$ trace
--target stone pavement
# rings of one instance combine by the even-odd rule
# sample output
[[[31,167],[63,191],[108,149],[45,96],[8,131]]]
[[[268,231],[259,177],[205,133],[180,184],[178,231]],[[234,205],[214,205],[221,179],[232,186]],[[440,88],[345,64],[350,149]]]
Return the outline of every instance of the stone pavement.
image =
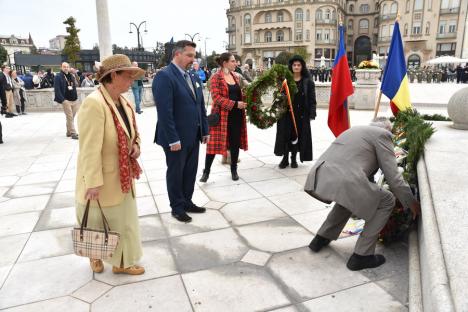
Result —
[[[70,231],[75,224],[74,201],[75,167],[78,143],[65,137],[65,121],[62,113],[38,113],[2,120],[5,144],[0,145],[0,310],[13,311],[180,311],[407,311],[408,275],[407,245],[403,243],[377,248],[387,256],[387,263],[378,269],[352,273],[344,265],[352,252],[356,237],[342,238],[318,254],[311,253],[307,246],[329,210],[328,206],[315,200],[301,190],[312,162],[301,164],[298,169],[277,169],[280,158],[272,155],[275,129],[261,130],[249,126],[249,151],[240,153],[239,173],[241,180],[233,182],[228,167],[215,160],[209,182],[195,185],[194,203],[208,207],[207,214],[193,216],[193,223],[181,224],[171,217],[165,182],[165,164],[163,150],[152,143],[156,119],[155,108],[149,108],[137,117],[143,141],[141,162],[145,172],[137,185],[137,198],[144,252],[141,264],[147,269],[143,276],[113,275],[108,264],[103,274],[92,274],[87,259],[73,255]],[[323,152],[334,137],[326,126],[327,110],[318,110],[318,118],[312,125],[315,159]],[[369,111],[351,111],[352,125],[367,123],[373,113]],[[203,169],[204,153],[202,148],[199,172]]]

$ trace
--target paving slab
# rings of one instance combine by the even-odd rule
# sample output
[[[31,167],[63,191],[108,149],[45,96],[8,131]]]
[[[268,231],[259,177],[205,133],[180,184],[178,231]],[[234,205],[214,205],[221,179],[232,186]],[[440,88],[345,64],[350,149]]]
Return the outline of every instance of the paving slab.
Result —
[[[87,283],[92,280],[92,272],[90,269],[88,260],[74,255],[63,256],[43,259],[34,261],[16,264],[13,268],[9,276],[0,290],[0,309],[54,298],[70,294]],[[19,285],[23,285],[26,280],[28,288],[27,292]]]
[[[182,276],[195,311],[200,312],[208,312],[231,311],[242,312],[267,310],[286,305],[290,303],[289,299],[277,285],[273,279],[266,271],[259,267],[247,264],[237,263],[202,271],[184,274]]]
[[[87,284],[75,291],[72,295],[75,298],[79,299],[88,303],[92,303],[93,302],[111,289],[113,287],[109,285],[95,280],[92,280]]]
[[[348,312],[373,311],[374,312],[403,312],[409,310],[376,285],[372,283],[367,284],[355,287],[316,299],[308,301],[301,305],[309,311],[339,311],[344,309]],[[357,297],[362,298],[361,300],[356,300]]]
[[[80,300],[68,296],[59,298],[47,300],[39,302],[16,307],[3,310],[1,311],[8,312],[62,312],[66,309],[67,312],[89,312],[90,306],[86,303]]]
[[[145,268],[145,273],[142,275],[134,276],[122,274],[113,274],[111,265],[105,263],[105,268],[103,273],[95,274],[94,278],[98,281],[111,285],[121,285],[173,275],[178,273],[176,266],[167,241],[165,240],[159,240],[161,241],[146,242],[142,244],[143,248],[143,254],[142,259],[137,263]]]
[[[313,253],[308,247],[276,255],[269,261],[268,266],[274,275],[281,280],[288,289],[288,292],[299,302],[329,294],[348,288],[353,287],[367,283],[370,280],[360,273],[351,271],[346,268],[344,260],[335,253],[328,249],[324,249],[319,253]]]
[[[204,213],[189,213],[192,217],[192,222],[188,223],[183,223],[174,218],[170,213],[161,214],[161,218],[168,232],[171,237],[210,231],[223,228],[229,227],[229,224],[219,211],[213,210],[208,210]]]
[[[125,285],[116,287],[111,290],[92,304],[92,311],[107,312],[111,312],[120,311],[124,312],[143,311],[165,311],[192,312],[191,306],[186,294],[183,283],[178,275],[164,278]]]
[[[254,199],[240,202],[226,204],[221,210],[226,219],[233,225],[241,225],[259,222],[283,217],[287,216],[270,201],[265,198],[258,199]]]
[[[243,256],[247,253],[248,248],[237,234],[231,228],[183,236],[171,239],[171,243],[175,256],[178,268],[183,272],[200,270],[221,265],[235,262],[241,260]]]
[[[311,234],[293,220],[289,218],[283,218],[274,220],[237,227],[239,234],[244,237],[250,246],[259,250],[269,252],[279,252],[306,246],[308,245],[311,239]]]
[[[24,197],[20,198],[10,199],[0,203],[0,216],[3,216],[15,214],[30,212],[42,211],[45,207],[51,195],[42,195],[40,196]]]

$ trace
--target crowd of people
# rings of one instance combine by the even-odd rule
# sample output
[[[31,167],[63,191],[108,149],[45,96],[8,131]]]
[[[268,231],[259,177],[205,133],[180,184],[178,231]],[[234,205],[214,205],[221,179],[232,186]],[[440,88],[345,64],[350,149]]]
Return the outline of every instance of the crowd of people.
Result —
[[[197,206],[192,200],[198,167],[200,144],[206,144],[205,167],[200,182],[207,182],[215,155],[231,155],[230,167],[232,180],[239,180],[237,166],[239,151],[248,149],[248,142],[245,95],[241,84],[249,82],[235,56],[226,51],[217,58],[218,70],[210,78],[211,112],[206,111],[202,77],[199,67],[193,65],[196,53],[196,43],[184,40],[175,44],[172,62],[157,74],[152,83],[152,91],[158,115],[154,140],[164,151],[167,166],[166,181],[172,217],[186,224],[197,214],[206,213],[206,208]],[[117,54],[106,58],[98,69],[97,78],[100,84],[83,102],[78,112],[78,126],[80,130],[76,196],[76,215],[78,223],[82,223],[86,206],[92,206],[92,213],[86,215],[86,222],[96,229],[102,229],[104,216],[112,230],[120,234],[120,242],[110,258],[104,260],[112,266],[113,274],[143,275],[146,269],[138,264],[142,251],[134,184],[142,172],[138,162],[141,141],[136,119],[136,109],[124,95],[144,72],[124,55]],[[336,202],[318,233],[308,247],[316,253],[338,237],[349,218],[354,215],[366,221],[365,227],[347,264],[350,271],[381,266],[386,258],[375,253],[378,234],[386,223],[395,204],[395,197],[416,216],[419,212],[419,204],[398,169],[392,142],[391,126],[388,120],[378,119],[368,126],[354,127],[340,135],[330,147],[317,161],[310,172],[304,189],[307,193],[325,203]],[[282,158],[278,168],[298,168],[297,153],[301,162],[313,160],[310,122],[316,118],[315,88],[313,79],[300,56],[295,56],[289,60],[289,67],[299,91],[294,95],[291,109],[278,121],[274,153]],[[394,194],[379,187],[370,180],[379,167],[383,171]],[[104,269],[103,259],[89,257],[92,272],[101,273]],[[67,95],[73,94],[73,85],[65,83],[65,101],[73,101]],[[65,64],[62,68],[64,82],[70,80]]]
[[[445,66],[432,67],[426,66],[414,68],[412,67],[408,69],[408,76],[411,83],[415,82],[420,83],[424,82],[429,83],[453,82],[460,83],[468,83],[468,63],[464,67],[460,63],[456,67],[450,66],[449,67]]]

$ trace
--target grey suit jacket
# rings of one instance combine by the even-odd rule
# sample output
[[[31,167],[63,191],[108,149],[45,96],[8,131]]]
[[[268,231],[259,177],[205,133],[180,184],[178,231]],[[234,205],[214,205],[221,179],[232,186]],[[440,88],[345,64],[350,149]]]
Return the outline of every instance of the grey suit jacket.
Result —
[[[320,157],[310,171],[305,186],[305,191],[323,201],[334,201],[351,211],[357,216],[366,220],[371,219],[375,213],[380,201],[380,188],[377,184],[370,182],[368,178],[374,174],[380,167],[391,190],[407,210],[415,199],[409,187],[398,170],[394,149],[391,132],[375,126],[356,126],[342,133]]]

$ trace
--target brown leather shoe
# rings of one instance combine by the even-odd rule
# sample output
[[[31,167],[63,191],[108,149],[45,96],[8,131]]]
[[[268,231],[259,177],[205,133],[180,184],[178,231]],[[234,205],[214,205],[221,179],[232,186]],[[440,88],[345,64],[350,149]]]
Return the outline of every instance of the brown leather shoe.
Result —
[[[93,272],[98,273],[102,273],[104,269],[104,266],[102,260],[98,259],[90,259],[90,265]]]
[[[145,269],[143,267],[135,265],[132,266],[127,268],[121,268],[113,266],[112,272],[115,274],[120,274],[139,275],[145,273]]]

